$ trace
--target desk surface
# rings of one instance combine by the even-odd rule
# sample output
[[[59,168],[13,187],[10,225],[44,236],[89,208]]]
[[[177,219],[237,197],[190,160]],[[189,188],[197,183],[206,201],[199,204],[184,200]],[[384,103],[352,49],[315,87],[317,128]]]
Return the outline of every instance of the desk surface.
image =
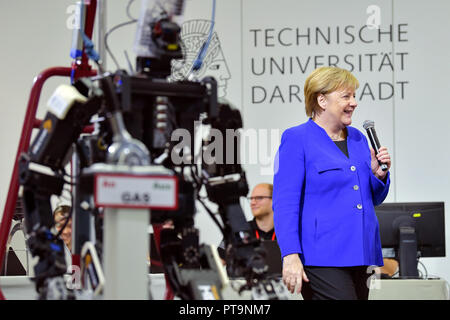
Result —
[[[37,294],[35,290],[35,285],[28,276],[0,276],[0,284],[2,291],[4,295],[7,300],[37,300]],[[165,287],[165,281],[164,274],[150,274],[149,277],[150,279],[152,296],[154,300],[160,300],[164,299]]]
[[[440,279],[397,279],[372,279],[370,285],[369,300],[449,300],[449,286],[446,280]]]
[[[369,300],[450,300],[449,289],[449,284],[443,279],[424,280],[408,279],[373,279],[370,284],[371,286],[369,293]],[[33,282],[26,276],[0,276],[0,285],[6,299],[11,300],[36,300],[36,294]],[[150,274],[151,287],[152,291],[153,299],[160,300],[164,298],[165,284],[164,274]],[[292,299],[302,299],[300,295],[292,295]]]

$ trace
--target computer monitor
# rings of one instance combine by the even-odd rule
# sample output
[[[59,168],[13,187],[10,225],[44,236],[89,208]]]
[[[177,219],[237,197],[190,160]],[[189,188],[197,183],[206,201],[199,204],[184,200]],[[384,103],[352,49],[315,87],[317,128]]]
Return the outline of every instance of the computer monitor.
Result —
[[[381,242],[383,249],[393,249],[395,253],[395,257],[399,263],[399,273],[401,278],[418,278],[417,262],[419,257],[445,257],[445,229],[444,202],[404,202],[400,203],[384,203],[375,207],[375,211],[378,218],[380,229]]]
[[[8,254],[5,257],[1,271],[0,276],[23,276],[27,275],[27,273],[25,269],[15,252],[12,248],[9,248]]]

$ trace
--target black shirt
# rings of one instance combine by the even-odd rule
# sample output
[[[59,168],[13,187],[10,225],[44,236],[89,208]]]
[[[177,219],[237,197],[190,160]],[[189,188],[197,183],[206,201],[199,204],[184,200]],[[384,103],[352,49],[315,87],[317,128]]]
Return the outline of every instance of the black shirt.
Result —
[[[347,158],[349,157],[347,143],[347,139],[340,141],[334,141],[334,142],[338,147],[347,157]]]
[[[276,239],[275,232],[273,228],[267,232],[264,231],[260,229],[257,225],[255,218],[248,222],[249,223],[253,231],[256,238],[261,240],[264,241],[268,240],[271,241],[276,241]],[[223,239],[222,241],[217,249],[219,254],[220,258],[225,259],[225,243]]]
[[[248,222],[252,228],[252,230],[254,230],[256,238],[258,239],[265,240],[272,240],[272,241],[276,240],[275,231],[274,233],[274,228],[273,228],[267,232],[266,232],[262,230],[258,227],[255,219],[252,220]]]

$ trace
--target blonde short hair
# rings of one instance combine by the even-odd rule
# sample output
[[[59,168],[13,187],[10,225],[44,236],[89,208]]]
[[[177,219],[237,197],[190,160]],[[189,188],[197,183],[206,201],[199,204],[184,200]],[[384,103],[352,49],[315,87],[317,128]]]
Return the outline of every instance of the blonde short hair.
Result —
[[[347,70],[336,67],[319,67],[312,72],[307,78],[304,86],[305,106],[305,110],[308,117],[312,117],[320,112],[320,106],[318,105],[317,98],[319,94],[325,94],[333,92],[341,88],[350,88],[355,90],[359,87],[359,83],[355,76]]]
[[[267,183],[261,183],[255,186],[255,187],[259,186],[263,186],[267,189],[269,190],[270,194],[271,197],[273,194],[273,184]]]
[[[54,211],[54,218],[60,217],[61,216],[65,218],[67,218],[69,215],[71,210],[71,206],[65,205],[59,205]]]

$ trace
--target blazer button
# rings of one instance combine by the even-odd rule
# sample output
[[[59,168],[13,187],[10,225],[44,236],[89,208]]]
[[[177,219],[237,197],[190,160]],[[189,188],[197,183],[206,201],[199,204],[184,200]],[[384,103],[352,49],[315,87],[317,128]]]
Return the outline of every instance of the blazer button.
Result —
[[[351,171],[356,171],[356,167],[354,166],[352,166],[350,167]]]
[[[353,188],[356,192],[359,188],[359,186],[358,185],[354,185]]]
[[[362,204],[357,204],[357,209],[361,209],[360,210],[362,209]]]

